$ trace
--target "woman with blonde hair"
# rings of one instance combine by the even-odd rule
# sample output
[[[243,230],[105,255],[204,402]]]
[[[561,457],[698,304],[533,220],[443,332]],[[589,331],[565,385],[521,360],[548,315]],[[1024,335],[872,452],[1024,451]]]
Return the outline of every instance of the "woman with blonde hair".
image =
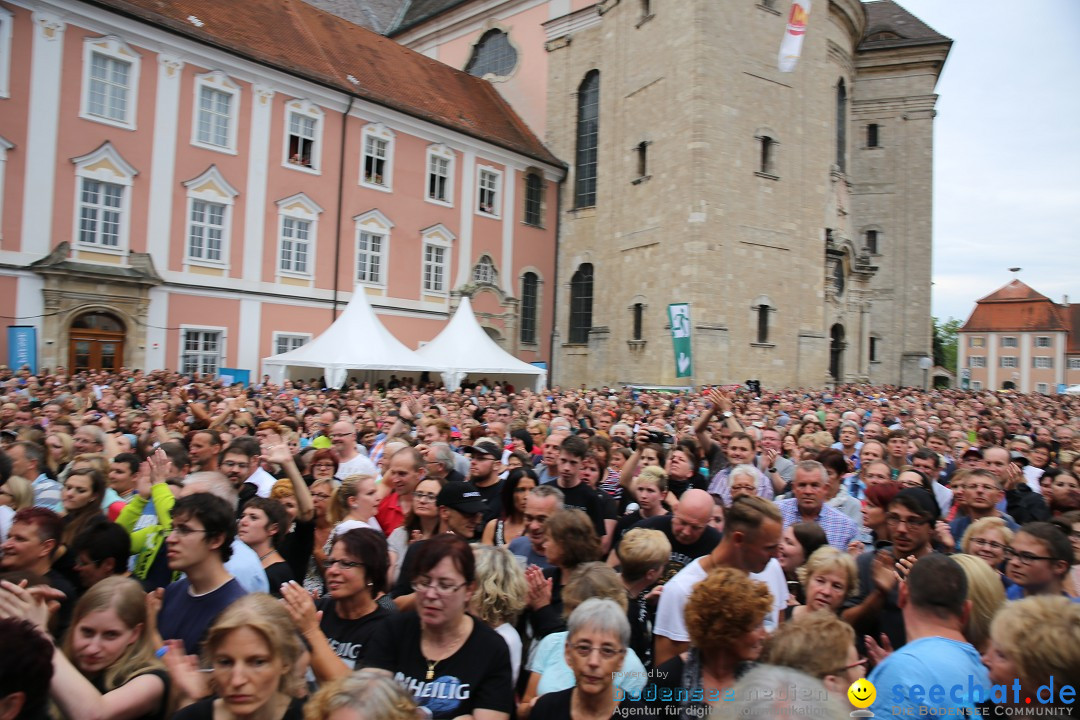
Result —
[[[962,568],[968,580],[968,600],[972,603],[963,631],[964,636],[981,654],[987,650],[990,633],[990,626],[993,619],[1006,602],[1006,594],[999,575],[980,558],[967,554],[956,554],[951,556]]]
[[[10,476],[7,481],[0,486],[0,506],[8,506],[15,512],[33,505],[33,491],[31,481],[19,476]]]
[[[380,525],[374,516],[378,501],[374,475],[366,474],[354,474],[343,479],[328,503],[327,512],[330,522],[335,526],[331,537],[354,527],[366,526],[382,533]]]
[[[853,628],[831,612],[811,612],[781,625],[770,639],[763,660],[769,664],[792,668],[806,673],[821,680],[830,692],[845,693],[850,685],[866,675],[867,660],[859,658],[855,645],[855,636]]]
[[[1004,569],[1005,551],[1010,544],[1014,534],[1001,517],[985,517],[972,522],[962,536],[960,543],[960,547],[963,553],[972,555],[980,558],[996,571],[1000,572]]]
[[[147,615],[145,593],[134,579],[113,576],[92,586],[75,606],[70,630],[61,648],[54,652],[50,695],[68,720],[95,720],[102,717],[111,720],[154,720],[167,718],[170,677],[156,657],[146,625]],[[49,613],[44,603],[26,589],[4,581],[0,590],[0,616],[13,616],[28,620],[45,633]],[[18,648],[6,648],[10,653]]]
[[[805,564],[797,569],[796,573],[804,590],[805,604],[786,608],[784,613],[785,619],[794,619],[817,611],[826,610],[835,614],[840,612],[846,600],[857,595],[859,587],[857,567],[854,558],[848,553],[831,546],[825,545],[814,551],[807,560]]]
[[[49,433],[46,438],[45,445],[44,471],[49,478],[57,479],[73,458],[74,452],[74,440],[70,434],[62,432]]]
[[[1023,707],[1028,707],[1022,698],[1034,698],[1042,687],[1056,681],[1059,688],[1067,683],[1075,685],[1080,665],[1080,605],[1063,596],[1039,595],[1007,603],[996,616],[990,626],[990,644],[982,659],[988,670],[990,683],[1011,686],[1019,681],[1019,692],[1006,693],[1006,702],[1013,698]],[[1045,714],[1057,717],[1071,717],[1074,708],[1072,696],[1066,701],[1065,692],[1049,697]]]
[[[376,720],[420,720],[415,702],[388,670],[364,669],[324,685],[306,704],[304,711],[304,720],[327,720],[342,718],[355,718]]]
[[[202,697],[173,715],[174,720],[230,720],[242,718],[265,720],[301,720],[304,700],[293,697],[299,683],[294,668],[304,650],[288,614],[280,603],[267,594],[255,593],[240,598],[222,612],[208,631],[202,646],[202,664],[209,669],[209,688],[213,694],[204,698],[202,674],[183,654],[182,644],[169,640],[166,658],[174,679],[188,697]]]
[[[470,611],[497,632],[506,642],[510,652],[513,683],[517,683],[522,654],[522,639],[513,625],[524,608],[528,589],[523,568],[506,546],[473,545],[476,564],[477,588],[470,601]]]

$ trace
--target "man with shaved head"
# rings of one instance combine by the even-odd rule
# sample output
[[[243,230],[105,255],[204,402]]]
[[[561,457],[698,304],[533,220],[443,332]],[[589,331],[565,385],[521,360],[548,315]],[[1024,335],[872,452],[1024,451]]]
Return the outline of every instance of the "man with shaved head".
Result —
[[[637,528],[655,529],[663,532],[671,544],[671,553],[658,584],[663,584],[695,559],[709,554],[720,541],[720,533],[709,525],[714,504],[712,496],[706,491],[699,489],[691,489],[684,492],[673,514],[646,518],[632,527]],[[610,555],[615,556],[615,548]]]

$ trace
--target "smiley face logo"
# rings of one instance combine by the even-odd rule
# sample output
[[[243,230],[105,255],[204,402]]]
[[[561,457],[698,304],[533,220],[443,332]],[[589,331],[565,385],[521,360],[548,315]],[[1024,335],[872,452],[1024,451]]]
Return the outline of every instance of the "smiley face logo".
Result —
[[[847,693],[849,700],[854,707],[859,708],[867,708],[873,703],[876,697],[876,689],[874,685],[864,678],[860,678],[850,686]]]

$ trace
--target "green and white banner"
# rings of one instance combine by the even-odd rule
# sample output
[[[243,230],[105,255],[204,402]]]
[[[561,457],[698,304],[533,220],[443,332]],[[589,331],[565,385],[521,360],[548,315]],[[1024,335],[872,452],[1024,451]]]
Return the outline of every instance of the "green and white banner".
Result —
[[[692,358],[690,308],[688,303],[675,303],[668,306],[668,310],[675,356],[677,378],[691,377],[693,375]]]

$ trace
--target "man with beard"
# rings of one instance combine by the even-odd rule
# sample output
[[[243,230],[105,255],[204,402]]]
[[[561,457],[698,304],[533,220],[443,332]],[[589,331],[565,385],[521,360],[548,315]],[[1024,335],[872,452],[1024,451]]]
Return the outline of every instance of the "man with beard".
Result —
[[[906,641],[905,627],[899,602],[897,562],[910,558],[920,558],[934,551],[931,544],[935,523],[939,516],[939,509],[932,494],[923,488],[904,488],[888,506],[886,521],[892,540],[891,547],[868,551],[856,559],[859,581],[858,595],[849,601],[842,615],[843,619],[855,628],[857,638],[869,637],[873,644],[880,643],[883,648],[900,648]]]

